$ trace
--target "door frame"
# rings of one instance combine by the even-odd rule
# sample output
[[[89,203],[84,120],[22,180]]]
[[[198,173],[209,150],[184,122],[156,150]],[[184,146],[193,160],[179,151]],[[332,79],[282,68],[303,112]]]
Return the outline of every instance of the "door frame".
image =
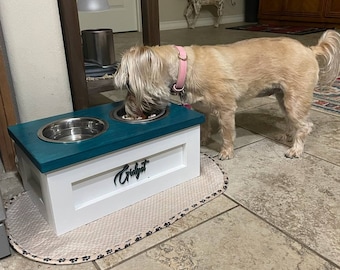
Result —
[[[4,48],[4,44],[5,43],[1,42],[0,51],[0,150],[1,158],[5,172],[13,171],[17,171],[15,160],[15,152],[13,143],[8,133],[7,127],[11,125],[15,125],[17,123],[16,110],[12,97],[12,90],[10,82],[9,73],[7,62],[5,59],[6,53]]]
[[[84,65],[84,59],[82,51],[81,41],[81,37],[78,14],[77,8],[77,4],[76,0],[58,0],[59,12],[64,43],[65,52],[66,58],[71,92],[73,105],[73,110],[78,110],[86,108],[89,106],[89,100],[87,87],[86,82],[86,77]]]
[[[58,0],[59,11],[63,36],[70,84],[74,111],[89,107],[89,102],[88,91],[86,81],[86,76],[84,66],[84,58],[82,53],[81,38],[77,6],[76,0]],[[160,45],[159,14],[159,7],[158,0],[141,0],[141,9],[142,23],[143,41],[144,45],[152,46],[156,45]]]

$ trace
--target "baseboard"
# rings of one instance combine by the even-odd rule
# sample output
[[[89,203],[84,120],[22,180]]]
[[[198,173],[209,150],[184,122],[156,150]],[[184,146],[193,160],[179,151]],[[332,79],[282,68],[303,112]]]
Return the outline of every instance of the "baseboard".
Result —
[[[187,23],[185,19],[178,21],[170,21],[160,22],[160,30],[169,30],[186,28],[188,27]],[[221,24],[233,23],[244,22],[244,15],[233,15],[231,16],[223,16],[221,19]],[[212,18],[199,18],[196,23],[196,27],[205,26],[213,26],[215,21],[215,18],[211,17]]]

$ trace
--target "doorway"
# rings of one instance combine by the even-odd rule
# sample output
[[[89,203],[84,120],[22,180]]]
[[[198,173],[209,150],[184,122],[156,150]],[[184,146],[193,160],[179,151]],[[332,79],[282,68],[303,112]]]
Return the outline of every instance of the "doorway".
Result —
[[[123,32],[136,31],[138,30],[139,20],[137,5],[139,5],[139,1],[133,0],[107,0],[111,9],[99,12],[78,12],[79,20],[80,30],[91,29],[97,29],[106,28],[111,29],[115,32]]]
[[[58,0],[59,11],[64,41],[65,51],[68,69],[73,105],[75,110],[86,108],[89,106],[88,92],[84,67],[84,59],[82,54],[82,50],[80,33],[79,18],[77,9],[76,0]],[[159,9],[158,0],[139,0],[141,12],[143,40],[144,45],[152,46],[160,44],[159,17]]]

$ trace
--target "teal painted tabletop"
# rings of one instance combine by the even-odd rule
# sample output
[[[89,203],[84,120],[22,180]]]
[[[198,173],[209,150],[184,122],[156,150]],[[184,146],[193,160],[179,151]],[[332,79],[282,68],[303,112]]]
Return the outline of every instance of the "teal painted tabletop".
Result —
[[[132,124],[113,119],[109,114],[116,108],[123,105],[120,103],[111,103],[73,112],[42,119],[15,125],[8,128],[10,136],[15,142],[24,152],[37,168],[43,173],[52,171],[102,155],[126,148],[127,147],[150,140],[190,127],[200,124],[204,121],[204,116],[197,112],[175,104],[169,104],[169,112],[167,116],[153,121]],[[43,126],[57,120],[71,118],[73,117],[92,117],[101,119],[107,122],[109,128],[105,132],[94,138],[80,142],[62,143],[47,142],[38,138],[37,134],[39,129]]]

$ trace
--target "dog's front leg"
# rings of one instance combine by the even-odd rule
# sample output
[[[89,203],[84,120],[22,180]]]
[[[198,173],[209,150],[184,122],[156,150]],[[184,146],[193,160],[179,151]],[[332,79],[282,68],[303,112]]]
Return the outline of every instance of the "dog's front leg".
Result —
[[[201,102],[197,102],[197,103],[192,104],[193,109],[205,115],[205,122],[201,124],[200,131],[200,141],[203,146],[207,145],[209,140],[211,136],[211,120],[210,122],[211,115],[211,111],[210,107],[205,104]]]
[[[201,140],[200,138],[201,145],[205,146],[207,145],[209,140],[211,136],[211,128],[210,113],[205,113],[205,121],[202,125],[201,123]]]
[[[228,110],[226,111],[222,111],[218,112],[218,119],[220,127],[220,131],[222,138],[222,146],[219,155],[219,159],[221,160],[230,159],[234,157],[234,141],[236,136],[235,127],[235,110]]]

